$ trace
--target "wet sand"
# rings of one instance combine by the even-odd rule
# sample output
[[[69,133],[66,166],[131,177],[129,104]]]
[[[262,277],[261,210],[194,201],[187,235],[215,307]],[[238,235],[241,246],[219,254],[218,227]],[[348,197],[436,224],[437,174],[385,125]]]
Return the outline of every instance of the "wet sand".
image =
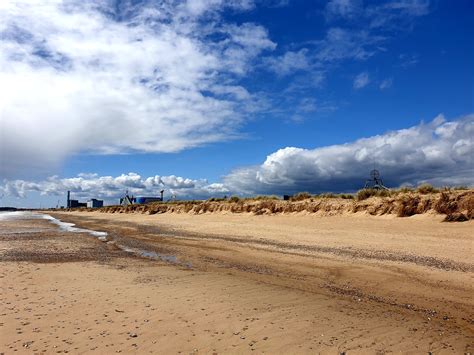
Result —
[[[346,217],[220,215],[216,214],[199,216],[168,214],[150,216],[126,214],[84,213],[53,214],[62,220],[77,223],[80,227],[109,232],[109,244],[87,234],[62,232],[46,220],[1,222],[0,245],[2,305],[0,311],[0,352],[11,353],[99,352],[178,353],[316,353],[375,353],[379,352],[444,353],[471,353],[474,339],[472,287],[473,283],[472,222],[449,224],[432,217],[406,219],[362,216]],[[117,247],[149,252],[162,258],[140,258]],[[33,229],[40,230],[33,234],[26,233]]]

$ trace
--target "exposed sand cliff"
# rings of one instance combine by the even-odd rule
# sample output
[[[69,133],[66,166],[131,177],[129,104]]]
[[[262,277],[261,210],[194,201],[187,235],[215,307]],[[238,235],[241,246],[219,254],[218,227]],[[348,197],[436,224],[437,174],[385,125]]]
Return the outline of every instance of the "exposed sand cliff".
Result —
[[[163,203],[155,203],[146,205],[118,206],[110,206],[97,209],[101,212],[116,213],[142,213],[146,214],[177,213],[199,214],[206,213],[249,213],[257,215],[300,213],[318,214],[326,216],[359,213],[366,213],[372,215],[395,215],[399,217],[405,217],[420,214],[438,214],[445,215],[445,221],[463,221],[474,219],[474,189],[458,191],[454,190],[435,193],[422,194],[418,192],[401,193],[394,193],[386,197],[371,197],[361,200],[355,198],[339,197],[311,197],[298,201],[286,201],[268,198],[250,199],[233,199],[221,201],[183,201]]]

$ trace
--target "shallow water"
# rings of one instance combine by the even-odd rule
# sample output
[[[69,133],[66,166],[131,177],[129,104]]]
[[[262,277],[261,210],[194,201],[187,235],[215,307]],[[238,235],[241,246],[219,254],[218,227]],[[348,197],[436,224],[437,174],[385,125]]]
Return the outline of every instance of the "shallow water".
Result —
[[[74,227],[76,225],[73,223],[67,223],[57,219],[47,214],[33,212],[27,211],[15,211],[13,212],[0,212],[0,221],[20,220],[31,219],[40,219],[47,220],[56,225],[62,230],[66,232],[79,233],[87,233],[96,237],[103,238],[104,240],[107,235],[107,232],[103,232],[97,231]]]
[[[29,220],[29,219],[38,220],[46,220],[59,227],[59,229],[66,232],[79,233],[86,233],[98,238],[100,240],[104,242],[109,242],[116,243],[110,240],[107,232],[98,231],[75,227],[75,223],[64,222],[47,214],[27,211],[15,211],[13,212],[0,212],[0,221]],[[181,263],[176,256],[158,253],[157,252],[143,249],[131,248],[120,244],[116,244],[117,247],[126,252],[144,258],[155,260],[160,260],[169,263],[183,265],[187,267],[191,267],[190,263]],[[18,234],[35,233],[43,230],[24,230],[13,232],[13,233]]]
[[[142,249],[132,248],[121,245],[117,245],[119,248],[129,253],[131,253],[142,257],[156,260],[160,260],[171,263],[178,263],[178,260],[176,256],[172,255],[161,254],[153,251],[144,250]]]

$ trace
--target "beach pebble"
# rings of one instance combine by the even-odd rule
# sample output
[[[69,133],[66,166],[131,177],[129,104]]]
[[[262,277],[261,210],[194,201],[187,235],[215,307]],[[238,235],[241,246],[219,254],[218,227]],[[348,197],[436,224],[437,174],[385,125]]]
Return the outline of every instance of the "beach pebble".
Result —
[[[33,341],[28,341],[24,343],[23,342],[23,347],[28,348],[33,344]]]

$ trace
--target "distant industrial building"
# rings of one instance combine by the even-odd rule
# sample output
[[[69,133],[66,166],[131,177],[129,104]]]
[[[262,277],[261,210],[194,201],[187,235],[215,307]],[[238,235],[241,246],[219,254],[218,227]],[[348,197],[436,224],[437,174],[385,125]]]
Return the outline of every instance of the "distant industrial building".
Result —
[[[160,197],[142,197],[144,196],[137,197],[129,196],[128,191],[126,193],[124,197],[120,198],[120,205],[124,206],[136,204],[145,204],[153,202],[159,202],[163,201],[163,198],[164,190],[160,190]]]
[[[71,199],[70,196],[70,191],[68,191],[67,194],[67,205],[66,203],[67,208],[74,208],[83,207],[87,207],[87,205],[86,203],[82,203],[77,200]]]
[[[103,200],[93,199],[92,199],[87,202],[87,207],[90,208],[98,208],[103,207]]]
[[[67,205],[66,203],[67,208],[72,208],[87,207],[94,208],[103,207],[103,200],[93,199],[89,200],[87,203],[76,200],[70,198],[71,196],[70,191],[68,191],[67,194]]]
[[[160,197],[137,197],[136,199],[136,203],[141,204],[145,204],[153,202],[161,202],[163,199]]]
[[[135,203],[136,201],[136,200],[133,196],[129,196],[127,191],[124,197],[120,198],[120,202],[119,204],[123,206],[131,205]]]
[[[77,200],[69,200],[69,207],[67,208],[72,208],[87,207],[87,205],[86,203],[82,203]]]

